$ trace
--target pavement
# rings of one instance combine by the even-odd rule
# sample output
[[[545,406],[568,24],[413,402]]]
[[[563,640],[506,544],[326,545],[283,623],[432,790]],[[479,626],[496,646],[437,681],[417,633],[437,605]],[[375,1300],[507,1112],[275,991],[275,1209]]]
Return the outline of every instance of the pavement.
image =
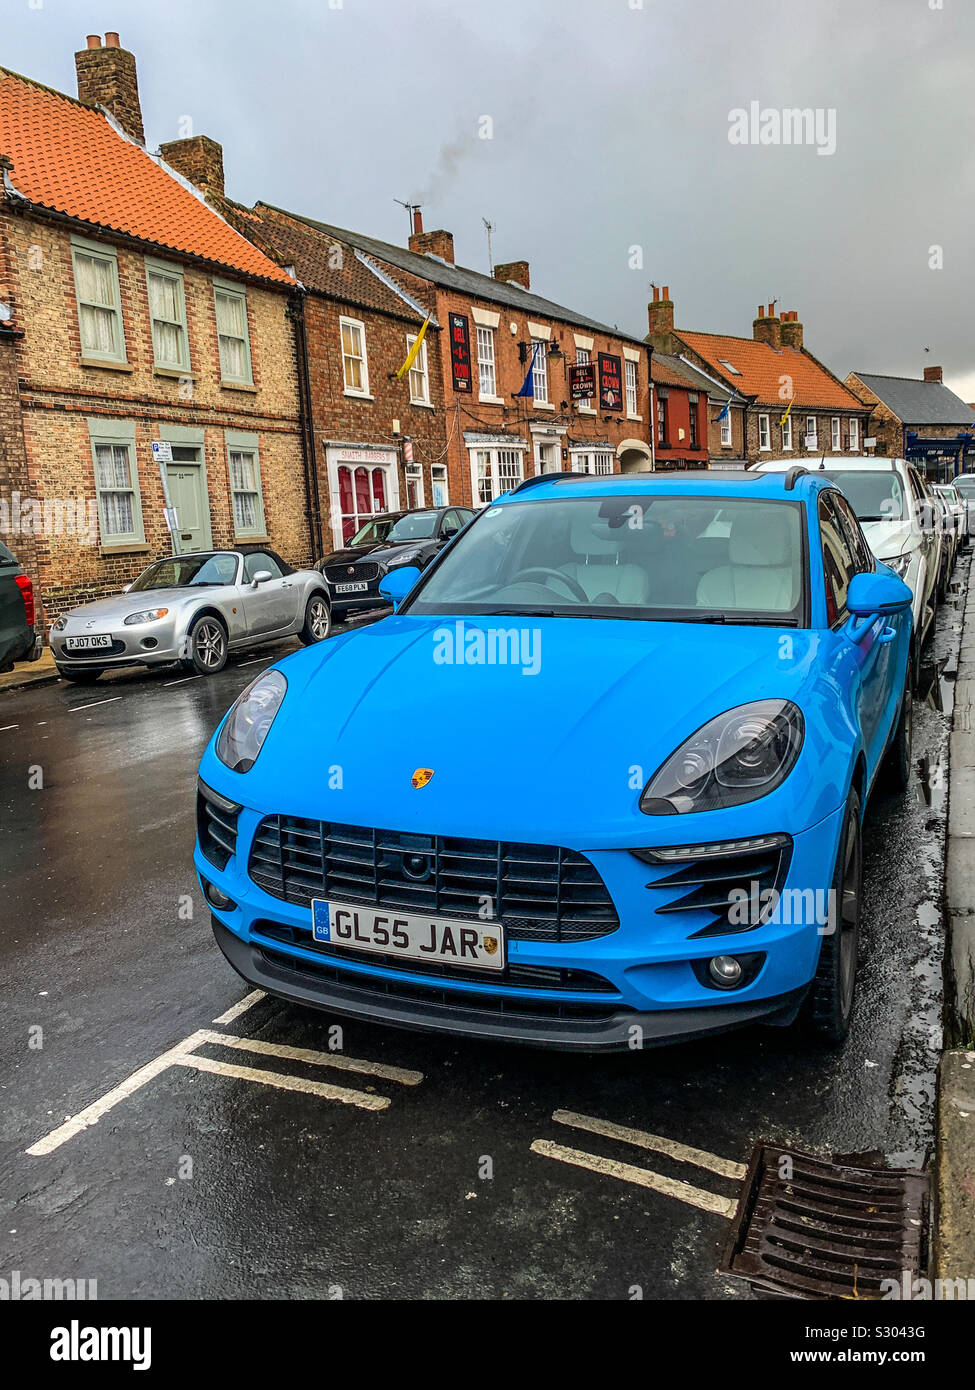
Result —
[[[975,597],[969,588],[954,685],[953,725],[948,746],[951,770],[945,880],[946,917],[948,925],[946,972],[947,993],[945,1014],[947,1042],[955,1045],[945,1052],[940,1066],[937,1147],[938,1238],[936,1245],[937,1275],[944,1279],[975,1279]]]
[[[852,1037],[838,1053],[811,1047],[792,1031],[759,1028],[678,1047],[594,1058],[456,1040],[338,1020],[250,992],[218,953],[192,864],[196,763],[220,716],[242,688],[290,645],[235,658],[217,677],[195,678],[179,670],[120,673],[89,688],[59,683],[0,691],[0,808],[4,885],[0,932],[0,1273],[97,1279],[99,1298],[460,1298],[752,1300],[746,1285],[715,1273],[744,1167],[759,1140],[825,1155],[874,1153],[893,1166],[921,1167],[935,1143],[935,1085],[942,1051],[943,875],[951,683],[938,679],[937,664],[956,660],[962,615],[949,605],[941,610],[916,715],[916,774],[906,794],[873,798],[866,819],[864,956]]]
[[[17,662],[11,671],[0,673],[0,693],[32,685],[49,683],[60,679],[50,648],[45,646],[40,657],[35,662]]]

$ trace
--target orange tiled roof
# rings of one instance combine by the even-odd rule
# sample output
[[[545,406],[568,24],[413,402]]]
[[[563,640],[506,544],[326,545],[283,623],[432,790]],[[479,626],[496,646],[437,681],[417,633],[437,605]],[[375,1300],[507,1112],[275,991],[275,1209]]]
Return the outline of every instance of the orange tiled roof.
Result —
[[[759,403],[778,406],[783,404],[780,379],[784,376],[792,377],[793,395],[797,405],[808,407],[864,410],[864,404],[808,354],[786,346],[777,349],[749,338],[677,330],[677,336],[712,366],[716,373],[736,387],[744,395],[756,398]],[[740,375],[733,374],[721,361],[732,363]]]
[[[293,280],[135,144],[118,134],[101,112],[0,67],[0,152],[13,160],[11,180],[15,188],[34,203],[99,228],[120,232],[154,245],[191,255],[251,276],[291,285]]]

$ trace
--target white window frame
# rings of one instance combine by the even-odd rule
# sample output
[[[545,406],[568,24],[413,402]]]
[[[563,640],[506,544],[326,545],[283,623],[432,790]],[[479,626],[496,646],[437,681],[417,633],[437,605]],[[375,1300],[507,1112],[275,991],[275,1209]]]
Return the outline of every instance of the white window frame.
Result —
[[[72,237],[71,244],[72,266],[77,309],[82,360],[128,365],[122,312],[117,251],[113,248],[78,237]],[[100,262],[109,269],[112,285],[113,300],[111,304],[82,298],[79,286],[78,261],[82,257],[95,262]],[[113,346],[110,351],[84,345],[85,330],[82,313],[83,307],[98,313],[111,315]]]
[[[495,329],[489,325],[475,324],[475,337],[477,358],[479,393],[479,400],[497,402],[497,386],[495,340]],[[488,379],[490,383],[490,389],[486,389]]]
[[[97,503],[101,547],[137,547],[145,544],[145,536],[134,422],[105,420],[90,418],[88,424],[95,492]],[[124,488],[102,487],[99,483],[97,451],[103,448],[126,448],[127,454],[129,484]],[[132,499],[132,528],[126,532],[110,532],[107,527],[103,499],[105,494],[129,493]]]
[[[758,416],[759,447],[760,451],[771,451],[770,424],[770,415],[761,412]]]
[[[246,290],[236,284],[215,280],[213,284],[221,383],[233,386],[253,386],[253,372]],[[221,300],[236,301],[242,309],[243,336],[222,332],[220,326],[220,308]],[[244,372],[238,376],[225,371],[225,361],[221,342],[223,338],[244,343]]]
[[[638,363],[630,358],[624,358],[624,388],[626,412],[626,417],[630,419],[639,419],[638,410]]]
[[[420,508],[425,507],[425,490],[422,465],[414,460],[414,462],[406,464],[404,469],[406,502],[407,508],[415,507]],[[410,502],[410,488],[411,484],[415,485],[416,491],[416,503]]]
[[[859,452],[859,420],[855,417],[850,419],[849,426],[849,436],[848,447],[851,452]]]
[[[425,337],[408,373],[409,383],[410,403],[416,405],[431,406],[427,357],[427,345]],[[407,355],[417,339],[417,334],[407,335]],[[343,352],[343,368],[344,366],[344,350]]]
[[[781,431],[782,446],[783,451],[792,451],[793,447],[792,432],[792,418],[790,413],[782,420]]]
[[[341,358],[342,356],[344,395],[364,399],[370,399],[368,360],[365,325],[364,321],[341,315],[339,319]],[[346,364],[347,359],[361,362],[361,375],[362,383],[360,387],[350,386]],[[359,353],[352,352],[346,353],[344,331],[348,327],[358,334]]]
[[[226,430],[225,437],[231,517],[235,537],[249,540],[267,537],[259,443],[259,438],[256,433]],[[238,488],[234,486],[233,454],[250,455],[255,486],[251,488]],[[236,499],[238,495],[256,496],[256,518],[252,527],[238,525]]]
[[[449,506],[449,473],[446,464],[432,464],[430,468],[431,480],[432,506]],[[443,502],[438,504],[435,500],[435,490],[439,483],[443,486]]]
[[[498,445],[472,445],[470,449],[472,492],[474,509],[487,505],[525,479],[525,451],[523,447],[513,447]],[[502,489],[500,472],[502,461],[510,466],[517,465],[517,473],[510,474],[510,486]],[[483,481],[488,485],[482,489]]]
[[[841,417],[831,417],[831,450],[835,453],[841,452],[842,446]]]
[[[818,446],[818,436],[817,417],[810,415],[806,417],[806,429],[805,433],[806,447],[810,449],[815,450]]]
[[[155,261],[147,258],[145,264],[147,291],[153,348],[154,367],[158,370],[188,372],[190,368],[189,337],[186,306],[184,273],[181,268],[165,262]],[[174,320],[156,320],[152,310],[152,277],[172,282],[176,288],[178,318]],[[179,329],[181,352],[176,360],[167,360],[160,356],[156,333],[157,321]]]
[[[589,365],[591,362],[591,349],[583,347],[577,347],[576,352],[576,365]],[[593,397],[588,396],[577,400],[576,404],[579,411],[585,413],[596,413],[592,405]]]
[[[546,405],[550,404],[548,392],[548,340],[534,337],[531,341],[531,351],[534,362],[532,369],[533,400],[537,404]]]
[[[732,423],[732,417],[730,407],[728,413],[724,418],[719,421],[720,427],[720,443],[722,448],[729,448],[733,447]]]

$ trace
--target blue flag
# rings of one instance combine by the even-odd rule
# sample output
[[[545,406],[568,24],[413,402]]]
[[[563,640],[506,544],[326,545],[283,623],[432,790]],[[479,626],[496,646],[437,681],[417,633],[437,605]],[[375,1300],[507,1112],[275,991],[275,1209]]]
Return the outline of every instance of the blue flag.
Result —
[[[720,421],[724,419],[729,415],[730,409],[730,405],[735,396],[732,396],[727,399],[723,408],[717,417],[717,421]]]
[[[534,397],[533,373],[536,360],[540,347],[536,344],[533,351],[531,360],[522,388],[515,395],[515,397]]]

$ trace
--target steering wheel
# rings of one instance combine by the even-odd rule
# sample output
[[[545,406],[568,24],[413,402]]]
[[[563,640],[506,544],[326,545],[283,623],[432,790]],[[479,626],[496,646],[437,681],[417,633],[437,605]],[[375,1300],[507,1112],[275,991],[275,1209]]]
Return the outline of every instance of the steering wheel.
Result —
[[[533,576],[540,576],[553,578],[561,582],[569,591],[572,596],[583,603],[589,603],[588,596],[580,584],[573,578],[556,569],[542,566],[528,567],[520,571],[509,580],[509,586]]]

